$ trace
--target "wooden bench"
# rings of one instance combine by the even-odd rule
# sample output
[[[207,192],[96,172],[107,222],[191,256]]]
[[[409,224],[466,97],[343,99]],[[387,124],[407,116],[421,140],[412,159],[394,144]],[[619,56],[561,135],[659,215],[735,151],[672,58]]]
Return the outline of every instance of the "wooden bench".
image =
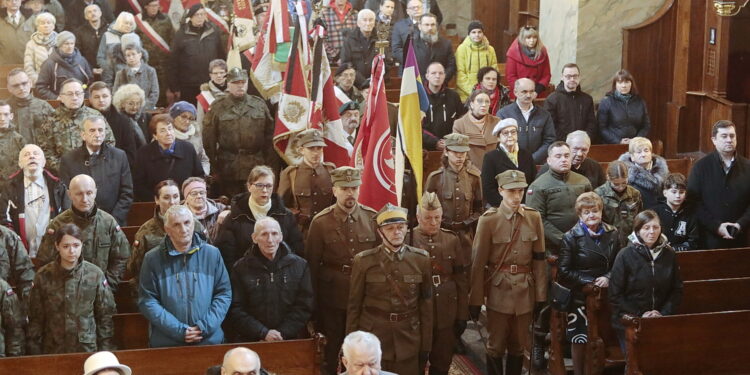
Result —
[[[386,97],[388,102],[398,103],[400,100],[400,88],[398,89],[386,89]]]
[[[683,281],[715,279],[718,272],[722,278],[731,278],[750,277],[750,248],[737,248],[735,249],[727,249],[705,250],[682,252],[678,253],[678,262],[680,266],[680,275]]]
[[[126,227],[121,227],[121,229],[125,235],[128,240],[129,244],[133,245],[135,235],[140,227],[141,226],[124,226]]]
[[[113,314],[114,332],[113,342],[119,350],[137,349],[145,349],[149,347],[149,322],[141,313],[119,313],[114,315]]]
[[[698,374],[709,375],[746,374],[750,373],[750,363],[747,359],[746,347],[750,330],[750,310],[743,310],[696,314],[677,315],[655,318],[643,318],[627,317],[622,319],[626,329],[628,375],[645,375]]]
[[[691,168],[693,163],[693,159],[685,158],[680,159],[666,159],[667,164],[670,173],[681,173],[687,177]],[[605,173],[610,163],[610,162],[600,162],[599,163]]]
[[[154,217],[154,211],[156,206],[154,202],[134,202],[131,206],[130,210],[128,214],[127,222],[129,226],[135,226],[139,227],[147,221]]]
[[[263,367],[273,373],[281,375],[319,375],[322,350],[325,340],[321,334],[314,338],[276,342],[243,343],[206,346],[194,346],[148,349],[122,350],[115,352],[120,362],[129,366],[136,375],[203,375],[208,367],[221,364],[225,353],[229,350],[239,346],[246,347],[258,353],[261,359]],[[15,357],[0,359],[0,374],[27,375],[43,374],[48,375],[62,375],[81,374],[85,360],[91,353]]]
[[[127,280],[120,283],[114,297],[118,313],[135,313],[139,312],[136,299],[138,286],[133,283],[132,280]]]

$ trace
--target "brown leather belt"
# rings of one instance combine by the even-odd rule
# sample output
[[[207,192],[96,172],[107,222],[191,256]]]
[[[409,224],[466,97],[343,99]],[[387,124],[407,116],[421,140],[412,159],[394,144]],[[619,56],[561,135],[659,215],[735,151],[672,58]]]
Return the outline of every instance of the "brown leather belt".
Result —
[[[452,274],[433,274],[431,278],[433,285],[437,286],[443,283],[454,280],[454,278]]]
[[[501,272],[506,272],[511,274],[526,273],[531,273],[531,268],[527,266],[523,265],[509,264],[504,264],[497,270]],[[495,264],[490,264],[490,270],[493,270],[498,266]]]
[[[322,263],[323,267],[336,271],[340,272],[346,275],[350,275],[351,274],[352,266],[349,264],[344,264],[329,262],[326,262]]]
[[[379,318],[392,322],[399,322],[417,316],[417,311],[416,309],[409,312],[401,313],[393,313],[387,312],[378,308],[370,306],[365,306],[365,310],[369,313]]]

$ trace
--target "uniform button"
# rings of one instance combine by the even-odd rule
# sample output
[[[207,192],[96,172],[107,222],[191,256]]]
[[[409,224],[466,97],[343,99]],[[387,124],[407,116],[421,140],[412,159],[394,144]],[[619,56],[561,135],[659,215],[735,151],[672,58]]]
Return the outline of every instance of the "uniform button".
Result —
[[[317,195],[317,192],[314,192],[313,195]]]
[[[353,239],[349,239],[350,242],[353,242]]]

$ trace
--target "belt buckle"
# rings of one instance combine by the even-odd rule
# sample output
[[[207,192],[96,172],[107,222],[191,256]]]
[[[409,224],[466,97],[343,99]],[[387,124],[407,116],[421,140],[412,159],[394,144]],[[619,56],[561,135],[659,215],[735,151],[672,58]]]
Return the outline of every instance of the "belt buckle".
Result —
[[[518,266],[516,264],[512,264],[511,266],[510,264],[510,273],[512,274],[516,274],[518,271]]]
[[[438,285],[442,284],[440,275],[432,275],[432,281],[433,285],[437,287]]]
[[[395,313],[390,313],[389,316],[389,321],[392,322],[398,322],[399,320],[398,321],[399,314]]]
[[[342,265],[341,272],[348,275],[349,274],[351,273],[351,266],[349,265]]]

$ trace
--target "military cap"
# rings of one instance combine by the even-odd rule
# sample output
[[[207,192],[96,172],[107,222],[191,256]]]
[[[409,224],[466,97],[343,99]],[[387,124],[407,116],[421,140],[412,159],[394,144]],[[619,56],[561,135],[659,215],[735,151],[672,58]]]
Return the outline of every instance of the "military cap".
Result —
[[[451,133],[444,137],[446,149],[456,152],[466,152],[470,151],[469,142],[469,137],[465,135],[457,133]]]
[[[376,222],[378,226],[382,226],[390,224],[399,223],[406,223],[407,219],[408,209],[392,205],[391,203],[387,203],[378,213],[376,217]]]
[[[431,211],[436,210],[442,208],[440,200],[435,192],[426,192],[422,196],[419,206],[422,210]]]
[[[516,170],[507,170],[495,176],[499,187],[505,189],[511,189],[524,188],[528,186],[524,173],[520,171]]]
[[[360,110],[360,106],[357,102],[353,101],[348,101],[350,102],[344,103],[339,107],[339,113],[340,115],[349,110]]]
[[[331,177],[333,186],[340,187],[357,187],[361,185],[361,171],[356,168],[345,166],[334,169],[331,173]]]
[[[323,137],[323,133],[318,129],[308,129],[299,133],[297,137],[299,138],[298,145],[300,146],[307,147],[311,147],[320,146],[325,147],[326,145]]]
[[[236,67],[229,70],[226,77],[227,81],[227,82],[246,81],[248,80],[248,76],[247,71],[244,70]]]

